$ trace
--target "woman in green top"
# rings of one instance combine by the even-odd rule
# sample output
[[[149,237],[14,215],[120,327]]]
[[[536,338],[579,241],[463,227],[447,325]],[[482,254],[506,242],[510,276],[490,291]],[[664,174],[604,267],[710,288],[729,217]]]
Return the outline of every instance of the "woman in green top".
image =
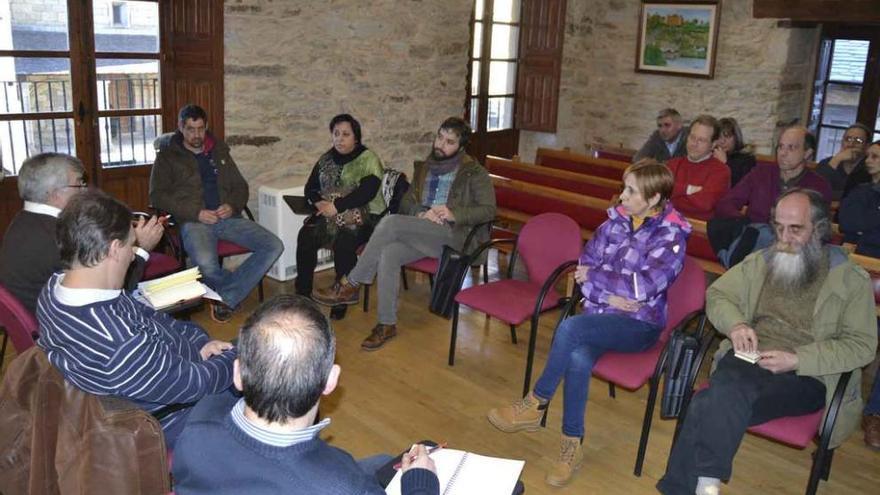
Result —
[[[361,143],[361,128],[359,122],[347,113],[334,116],[329,125],[333,146],[321,156],[313,168],[305,186],[305,196],[317,211],[307,218],[298,235],[296,256],[297,260],[297,275],[295,286],[297,294],[310,296],[313,288],[313,278],[318,249],[328,247],[333,248],[336,277],[337,281],[354,267],[357,261],[356,248],[367,241],[386,206],[380,188],[384,168],[378,156]]]

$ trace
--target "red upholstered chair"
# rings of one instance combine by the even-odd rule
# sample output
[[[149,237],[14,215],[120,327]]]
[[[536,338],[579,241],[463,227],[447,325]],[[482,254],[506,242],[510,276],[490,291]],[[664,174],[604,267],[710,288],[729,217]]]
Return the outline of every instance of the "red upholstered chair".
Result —
[[[632,392],[649,383],[649,392],[634,471],[635,476],[640,476],[652,421],[660,380],[664,371],[668,352],[667,345],[673,332],[683,331],[690,326],[692,322],[697,321],[696,335],[702,336],[706,334],[704,308],[706,283],[704,272],[696,260],[689,256],[685,258],[683,270],[669,288],[667,294],[667,322],[656,343],[650,348],[642,352],[630,353],[610,351],[602,355],[593,367],[592,375],[608,382],[610,397],[616,397],[615,386],[620,386]],[[579,290],[566,307],[560,322],[566,317],[574,313],[582,298]],[[706,349],[711,338],[705,338],[701,340]],[[698,360],[705,354],[705,348],[699,355]]]
[[[777,418],[748,428],[747,432],[799,449],[807,448],[815,439],[817,443],[817,449],[814,453],[805,495],[815,495],[820,479],[828,481],[834,450],[828,447],[852,372],[847,370],[840,376],[830,403],[825,409],[803,415]],[[684,422],[689,404],[692,395],[708,388],[708,383],[704,383],[694,392],[686,396],[676,426],[673,442],[677,439],[680,429]],[[692,384],[689,390],[693,390]]]
[[[497,281],[464,289],[457,294],[454,304],[448,365],[453,366],[460,305],[465,305],[508,323],[510,327],[512,339],[516,344],[516,326],[531,318],[531,327],[524,382],[524,394],[529,391],[539,317],[542,312],[559,306],[564,300],[554,289],[559,277],[576,265],[582,243],[580,229],[577,223],[569,217],[558,213],[545,213],[533,217],[525,224],[516,239],[498,239],[485,244],[481,249],[487,249],[498,244],[516,242],[508,267],[507,279]],[[518,256],[522,258],[527,272],[527,280],[517,280],[510,278]]]
[[[33,345],[38,336],[39,327],[34,315],[29,312],[12,293],[0,284],[0,329],[4,332],[2,347],[0,351],[0,367],[1,369],[7,345],[7,341],[11,339],[14,348],[19,355]]]

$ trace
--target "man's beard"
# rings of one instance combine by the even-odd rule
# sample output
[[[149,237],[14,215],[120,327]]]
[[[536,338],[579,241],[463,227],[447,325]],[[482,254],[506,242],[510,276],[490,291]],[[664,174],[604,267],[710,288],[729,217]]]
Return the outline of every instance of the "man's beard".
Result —
[[[788,246],[783,246],[778,242],[770,248],[770,259],[768,269],[768,274],[773,282],[782,287],[784,291],[791,292],[801,289],[816,280],[822,263],[823,252],[821,240],[813,238],[799,249]]]
[[[458,150],[450,155],[445,155],[441,149],[435,147],[432,147],[431,158],[438,161],[446,160],[455,156],[458,152]]]

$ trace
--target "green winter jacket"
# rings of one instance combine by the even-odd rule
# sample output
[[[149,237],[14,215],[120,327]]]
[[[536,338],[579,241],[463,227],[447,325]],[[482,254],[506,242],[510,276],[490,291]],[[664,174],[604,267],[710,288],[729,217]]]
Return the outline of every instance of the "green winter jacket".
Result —
[[[465,248],[464,243],[471,228],[475,225],[493,220],[496,214],[496,203],[493,185],[487,171],[471,156],[463,154],[462,162],[451,185],[447,201],[447,206],[456,218],[452,230],[454,243],[452,247],[458,250]],[[416,161],[414,165],[413,178],[409,189],[402,199],[399,213],[414,216],[422,212],[421,199],[427,176],[428,168],[424,161]],[[480,229],[470,246],[466,247],[469,252],[490,239],[488,231]]]
[[[205,208],[202,189],[202,180],[199,172],[198,163],[193,153],[183,147],[181,132],[177,131],[157,137],[153,144],[157,152],[150,179],[149,194],[151,206],[170,213],[178,223],[197,222],[199,212]],[[211,151],[212,160],[218,171],[218,185],[220,204],[229,204],[234,210],[234,215],[239,215],[246,205],[249,198],[249,187],[229,153],[229,147],[222,141],[209,134],[206,138],[206,143],[210,140],[212,144]]]

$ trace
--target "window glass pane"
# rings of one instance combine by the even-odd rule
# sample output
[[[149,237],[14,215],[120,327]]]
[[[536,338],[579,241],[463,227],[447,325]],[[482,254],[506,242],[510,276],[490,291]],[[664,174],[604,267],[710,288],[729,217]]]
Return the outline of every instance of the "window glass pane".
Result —
[[[840,148],[845,131],[845,129],[821,127],[819,132],[817,150],[814,160],[819,161],[827,157],[833,156]]]
[[[474,17],[476,19],[483,19],[484,7],[484,1],[482,0],[475,0]]]
[[[0,5],[0,49],[8,50],[12,49],[21,50],[68,50],[68,25],[67,0],[1,0]]]
[[[122,1],[93,2],[94,23],[96,51],[121,52],[159,53],[159,23],[158,2]]]
[[[99,110],[151,109],[161,107],[161,98],[158,71],[159,63],[155,60],[122,60],[101,59],[97,61],[97,93]]]
[[[495,0],[494,5],[493,20],[500,22],[510,22],[515,23],[519,22],[520,6],[520,0]]]
[[[856,86],[833,84],[828,84],[827,87],[824,100],[824,111],[822,120],[822,124],[829,125],[844,126],[848,126],[856,121],[861,90],[861,86]]]
[[[469,101],[469,119],[471,128],[475,130],[478,128],[478,114],[479,102],[477,98],[471,98]]]
[[[0,57],[0,113],[7,114],[13,113],[34,112],[70,111],[72,106],[70,66],[69,59],[59,58],[42,58]]]
[[[471,95],[474,96],[479,94],[480,61],[473,61],[472,64],[471,87]]]
[[[481,56],[482,36],[482,30],[483,24],[478,22],[474,23],[474,36],[472,48],[472,58],[478,58]]]
[[[861,40],[849,40],[839,39],[834,42],[831,67],[829,78],[835,81],[842,81],[859,83],[863,82],[866,63],[870,42]]]
[[[0,122],[0,167],[16,176],[21,165],[26,158],[44,152],[59,152],[74,155],[75,151],[74,123],[72,119],[51,119],[49,120],[25,120]]]
[[[144,115],[140,116],[120,117],[99,117],[100,146],[101,162],[105,168],[151,163],[155,160],[155,151],[152,144],[155,138],[162,133],[161,126],[161,117],[157,115]]]
[[[502,95],[514,93],[516,72],[516,63],[512,62],[494,62],[490,62],[489,87],[489,95]]]
[[[487,131],[491,131],[509,129],[513,127],[513,106],[514,98],[509,97],[505,98],[488,98]]]
[[[491,59],[515,59],[517,55],[517,49],[519,32],[519,28],[514,26],[493,24],[492,29]]]

